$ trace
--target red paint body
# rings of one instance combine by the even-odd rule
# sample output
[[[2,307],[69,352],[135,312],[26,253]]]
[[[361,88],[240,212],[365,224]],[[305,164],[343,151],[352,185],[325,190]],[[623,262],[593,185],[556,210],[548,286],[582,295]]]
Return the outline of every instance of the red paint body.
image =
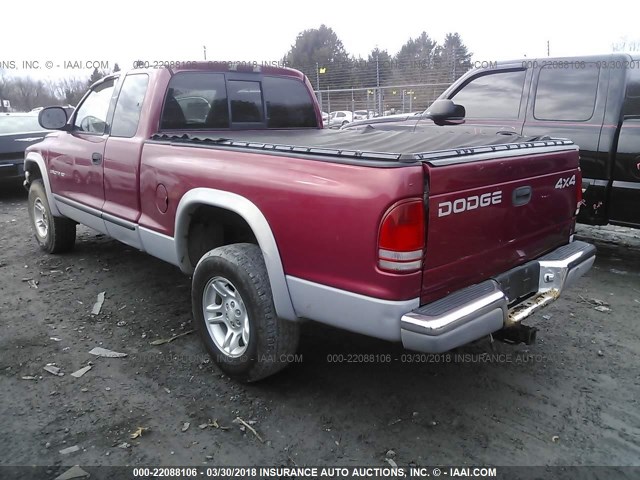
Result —
[[[144,142],[157,131],[170,72],[164,69],[149,72],[150,79],[136,136],[128,139],[99,136],[86,140],[76,133],[57,132],[30,150],[42,152],[49,169],[65,173],[63,177],[49,174],[53,192],[171,237],[174,233],[176,208],[183,195],[195,187],[205,187],[236,193],[252,201],[265,216],[274,234],[286,274],[322,284],[381,299],[404,300],[419,297],[426,303],[537,257],[569,241],[575,219],[576,197],[575,188],[560,190],[553,188],[559,177],[578,173],[578,152],[569,151],[434,167],[427,163],[388,168],[343,164],[240,150],[236,151]],[[377,268],[380,221],[390,206],[402,199],[422,199],[427,185],[428,192],[424,270],[411,273],[388,273]],[[496,190],[503,191],[503,203],[439,218],[439,203]],[[526,206],[514,207],[511,201],[511,191],[522,184],[531,186],[535,195]],[[301,73],[285,69],[263,68],[262,73],[298,77],[311,87]],[[166,187],[169,202],[165,213],[160,212],[159,183]],[[103,165],[92,165],[90,159],[97,145],[104,153]],[[316,112],[321,126],[320,111],[316,104]]]

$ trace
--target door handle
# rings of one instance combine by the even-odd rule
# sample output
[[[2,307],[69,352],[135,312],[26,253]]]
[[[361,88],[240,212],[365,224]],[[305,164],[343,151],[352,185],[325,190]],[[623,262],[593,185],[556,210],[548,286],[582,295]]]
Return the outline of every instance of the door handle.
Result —
[[[529,186],[524,186],[514,189],[512,197],[512,202],[514,206],[519,206],[526,205],[531,200],[532,194],[532,188]]]
[[[92,160],[92,164],[97,165],[99,165],[102,161],[102,156],[100,153],[96,152],[95,151],[92,155],[91,160]]]

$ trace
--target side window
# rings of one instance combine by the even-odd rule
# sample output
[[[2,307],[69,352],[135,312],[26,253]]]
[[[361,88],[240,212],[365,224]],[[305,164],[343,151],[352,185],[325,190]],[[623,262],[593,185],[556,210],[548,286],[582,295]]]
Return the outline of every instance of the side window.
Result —
[[[623,115],[640,115],[640,71],[636,60],[635,67],[627,70],[627,83],[625,99],[623,109]]]
[[[286,128],[317,127],[317,121],[314,107],[314,103],[304,83],[298,80],[274,77],[264,77],[262,84],[266,107],[267,128]]]
[[[160,129],[214,129],[229,128],[229,114],[224,74],[215,73],[183,72],[175,75],[170,81],[165,102],[160,125]]]
[[[262,93],[260,83],[256,81],[246,81],[230,80],[228,83],[228,91],[231,107],[231,121],[235,123],[258,123],[263,121]]]
[[[568,69],[544,67],[540,69],[534,108],[534,118],[538,120],[573,121],[587,121],[593,116],[598,85],[599,69],[594,63],[586,63],[584,69]]]
[[[467,118],[485,118],[518,119],[520,111],[520,106],[526,71],[521,70],[492,73],[473,78],[470,82],[463,86],[452,98],[454,102],[465,107]]]
[[[111,136],[122,137],[132,137],[136,135],[141,110],[149,79],[147,74],[135,74],[126,77],[119,94],[116,106],[111,131]]]
[[[114,81],[110,80],[99,85],[92,91],[81,105],[77,108],[74,125],[74,130],[84,132],[102,134],[106,131],[106,119],[114,88]]]

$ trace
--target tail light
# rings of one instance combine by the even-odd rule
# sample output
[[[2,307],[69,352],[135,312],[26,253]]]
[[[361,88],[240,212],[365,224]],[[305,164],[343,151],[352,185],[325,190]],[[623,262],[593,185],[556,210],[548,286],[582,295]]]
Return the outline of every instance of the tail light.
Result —
[[[380,228],[378,247],[378,264],[379,268],[387,271],[408,273],[422,269],[422,259],[424,254],[425,240],[425,220],[424,205],[422,200],[409,200],[396,205],[389,209],[383,218]]]
[[[578,172],[576,176],[577,180],[576,181],[576,195],[577,205],[575,213],[576,217],[579,213],[579,211],[582,204],[583,198],[583,190],[582,183],[581,170],[582,169],[578,168]]]

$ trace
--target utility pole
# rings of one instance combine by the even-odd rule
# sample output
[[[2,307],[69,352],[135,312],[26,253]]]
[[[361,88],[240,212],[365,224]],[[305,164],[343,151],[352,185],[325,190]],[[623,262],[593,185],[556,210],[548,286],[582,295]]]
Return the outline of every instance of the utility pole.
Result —
[[[550,57],[550,42],[551,41],[547,40],[547,56]]]
[[[453,47],[452,51],[453,57],[453,70],[452,68],[453,76],[452,81],[455,81],[456,79],[456,65],[457,61],[456,54],[456,47]]]
[[[204,58],[205,62],[207,59],[206,48],[207,47],[203,45]]]

